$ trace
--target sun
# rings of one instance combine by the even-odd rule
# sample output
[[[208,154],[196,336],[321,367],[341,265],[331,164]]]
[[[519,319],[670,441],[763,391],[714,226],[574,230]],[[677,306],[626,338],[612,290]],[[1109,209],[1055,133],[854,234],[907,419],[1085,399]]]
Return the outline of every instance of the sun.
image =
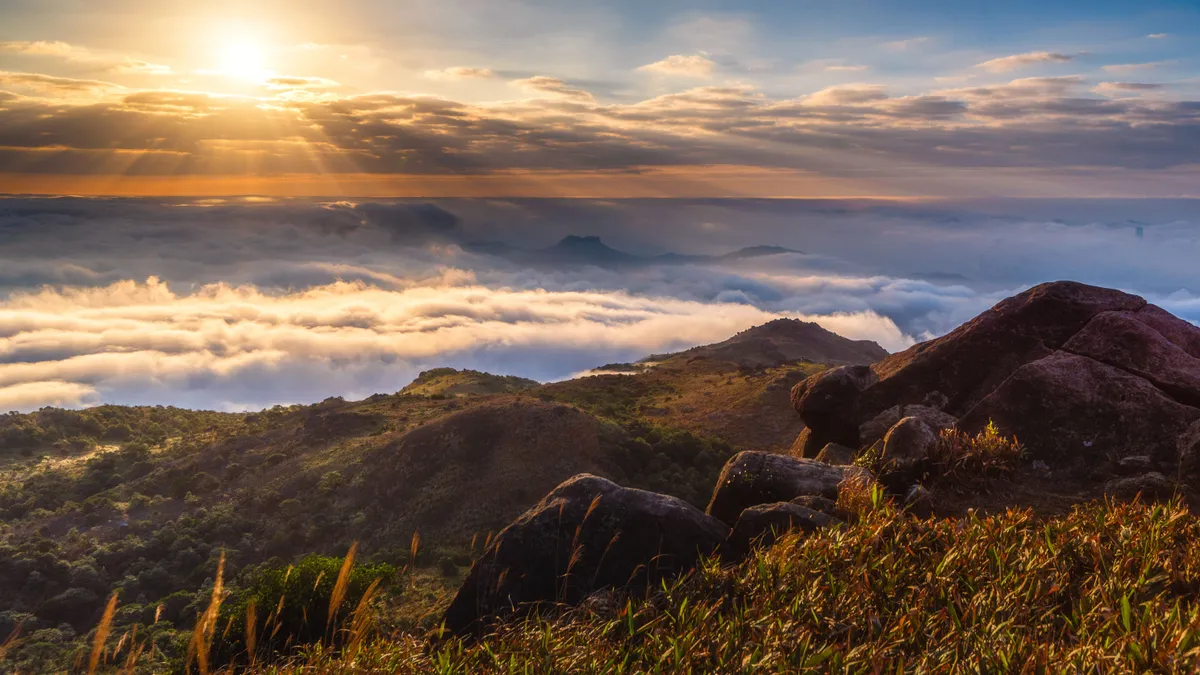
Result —
[[[265,51],[261,45],[249,40],[236,40],[225,43],[221,48],[219,54],[220,71],[226,75],[237,79],[255,82],[265,79],[270,75],[266,62]]]

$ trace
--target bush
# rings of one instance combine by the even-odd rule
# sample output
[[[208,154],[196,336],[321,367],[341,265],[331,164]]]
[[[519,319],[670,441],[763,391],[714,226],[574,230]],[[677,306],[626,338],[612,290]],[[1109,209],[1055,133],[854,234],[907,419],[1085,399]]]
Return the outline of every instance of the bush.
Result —
[[[378,581],[380,586],[386,586],[395,577],[396,571],[393,566],[382,563],[351,567],[347,577],[342,598],[331,614],[331,602],[345,559],[311,554],[292,566],[267,566],[249,574],[243,590],[223,606],[219,626],[232,626],[215,647],[219,662],[225,663],[245,659],[248,648],[246,627],[248,616],[255,627],[257,660],[281,654],[288,648],[331,640],[335,629],[341,629],[362,600],[368,588]]]

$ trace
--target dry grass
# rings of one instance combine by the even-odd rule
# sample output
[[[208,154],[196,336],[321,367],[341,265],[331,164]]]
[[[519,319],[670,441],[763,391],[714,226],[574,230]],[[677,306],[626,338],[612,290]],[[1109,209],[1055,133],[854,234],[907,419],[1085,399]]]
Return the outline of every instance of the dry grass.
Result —
[[[316,647],[294,660],[253,670],[264,675],[327,673],[796,673],[895,673],[1191,672],[1200,666],[1200,530],[1200,524],[1180,502],[1159,505],[1102,503],[1083,504],[1064,516],[1044,520],[1025,510],[959,520],[923,521],[904,516],[885,503],[868,511],[856,525],[803,537],[790,535],[736,567],[724,568],[714,560],[648,598],[635,598],[514,622],[479,640],[431,642],[419,634],[399,634],[366,642],[351,655]]]

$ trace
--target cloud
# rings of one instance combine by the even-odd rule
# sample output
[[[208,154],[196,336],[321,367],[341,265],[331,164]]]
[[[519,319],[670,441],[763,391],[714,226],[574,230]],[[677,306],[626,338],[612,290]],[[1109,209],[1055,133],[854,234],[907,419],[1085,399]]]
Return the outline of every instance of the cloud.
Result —
[[[862,65],[828,65],[824,70],[828,72],[862,72],[868,70],[868,66]]]
[[[496,76],[494,72],[490,69],[484,68],[462,67],[450,67],[442,69],[424,71],[423,75],[426,79],[437,80],[444,80],[485,79],[492,78]]]
[[[1159,83],[1125,82],[1102,82],[1092,89],[1093,92],[1104,95],[1127,95],[1131,93],[1138,93],[1152,91],[1158,91],[1164,89],[1166,85]]]
[[[1104,71],[1115,73],[1129,73],[1154,69],[1165,65],[1169,65],[1173,62],[1165,61],[1159,61],[1157,62],[1131,63],[1125,64],[1114,64],[1102,66]]]
[[[278,91],[293,90],[327,90],[334,89],[340,86],[338,82],[324,78],[314,77],[271,77],[264,81],[264,85],[269,89]]]
[[[1163,39],[1171,36],[1169,33],[1153,33],[1145,36],[1150,39]]]
[[[882,85],[839,85],[823,89],[810,95],[804,102],[813,105],[824,105],[843,106],[870,103],[884,100],[889,98]]]
[[[1065,63],[1073,60],[1074,56],[1058,53],[1042,51],[1038,51],[996,58],[976,64],[976,67],[998,73],[1007,72],[1033,65],[1056,63]]]
[[[640,67],[636,70],[664,75],[698,78],[710,78],[717,64],[707,57],[702,55],[671,55],[659,61]]]
[[[0,51],[40,56],[70,57],[88,53],[84,49],[76,47],[61,41],[2,41],[0,45]]]
[[[924,35],[916,37],[888,42],[884,43],[884,47],[895,50],[907,50],[929,43],[932,39]]]
[[[1200,243],[1193,203],[1112,200],[894,203],[845,200],[402,200],[347,202],[290,200],[6,199],[0,203],[0,400],[24,409],[57,401],[155,403],[237,409],[397,390],[422,369],[442,365],[506,372],[550,381],[600,364],[722,339],[739,330],[779,316],[810,317],[844,335],[876,340],[891,350],[949,330],[1006,296],[1041,281],[1069,278],[1138,292],[1194,321],[1200,319],[1200,293],[1193,270]],[[502,237],[508,245],[546,247],[565,234],[597,234],[624,251],[724,253],[745,245],[774,243],[808,252],[719,263],[656,265],[611,269],[578,264],[533,268],[464,250],[465,243]]]
[[[77,93],[98,92],[123,89],[120,85],[94,80],[59,77],[35,73],[23,73],[7,71],[0,71],[0,85],[23,87],[40,91]]]
[[[282,295],[267,295],[253,288],[215,284],[178,295],[154,278],[141,283],[126,280],[103,288],[45,290],[0,302],[4,330],[0,340],[0,401],[27,408],[46,403],[71,404],[96,400],[196,403],[199,399],[229,410],[284,402],[318,400],[333,393],[359,398],[378,390],[395,391],[429,364],[477,362],[502,353],[509,364],[541,378],[560,377],[611,358],[624,358],[720,340],[745,327],[782,316],[815,320],[857,338],[904,341],[892,322],[870,312],[823,317],[764,311],[742,303],[704,303],[615,292],[508,290],[471,285],[419,287],[398,291],[342,282]]]
[[[116,72],[142,74],[149,75],[168,75],[173,74],[173,71],[168,65],[158,64],[127,58],[124,62],[112,67]]]
[[[560,79],[546,76],[535,76],[530,78],[521,79],[512,81],[511,84],[525,91],[535,94],[589,102],[594,100],[594,96],[585,90],[569,85]]]

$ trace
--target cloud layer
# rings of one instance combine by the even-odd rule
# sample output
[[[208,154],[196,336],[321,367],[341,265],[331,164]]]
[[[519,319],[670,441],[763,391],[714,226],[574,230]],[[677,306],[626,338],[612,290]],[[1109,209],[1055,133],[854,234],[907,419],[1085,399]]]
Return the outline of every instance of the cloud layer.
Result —
[[[892,351],[945,332],[1013,292],[1045,280],[1070,278],[1137,291],[1190,320],[1200,320],[1194,262],[1200,255],[1199,213],[1193,201],[895,203],[854,201],[706,200],[471,200],[339,202],[272,200],[0,199],[0,406],[17,409],[112,402],[238,409],[398,390],[422,369],[449,364],[551,381],[601,364],[723,339],[738,331],[783,315],[811,319],[847,337],[873,339]],[[529,267],[474,252],[472,243],[500,238],[507,246],[547,247],[565,234],[599,234],[613,246],[644,255],[668,252],[718,254],[753,244],[780,244],[805,252],[703,264],[647,264],[616,269],[578,263]]]

